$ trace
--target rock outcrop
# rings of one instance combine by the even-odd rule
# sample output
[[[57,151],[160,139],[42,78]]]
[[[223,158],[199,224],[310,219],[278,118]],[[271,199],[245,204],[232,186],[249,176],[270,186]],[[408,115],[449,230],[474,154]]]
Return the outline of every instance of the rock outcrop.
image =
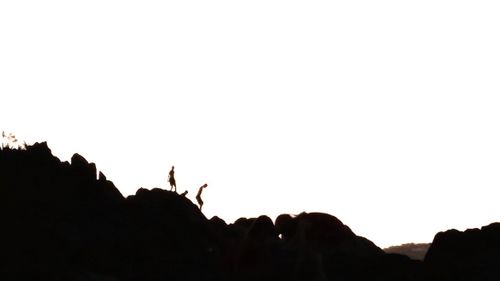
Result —
[[[122,280],[126,281],[171,280],[242,280],[295,280],[299,281],[336,280],[496,280],[500,249],[499,224],[464,232],[450,231],[438,234],[424,263],[401,255],[385,253],[368,239],[358,236],[335,216],[321,213],[303,213],[296,216],[282,214],[274,222],[268,217],[242,218],[230,224],[217,217],[207,219],[191,201],[177,193],[155,188],[151,190],[140,188],[135,195],[124,198],[111,181],[101,172],[97,175],[96,165],[75,153],[70,163],[61,161],[52,155],[46,143],[39,143],[22,149],[0,149],[0,280]]]
[[[469,229],[463,232],[455,230],[450,230],[438,233],[435,237],[425,258],[425,263],[436,279],[444,281],[451,280],[500,280],[500,223],[494,223],[479,229]]]

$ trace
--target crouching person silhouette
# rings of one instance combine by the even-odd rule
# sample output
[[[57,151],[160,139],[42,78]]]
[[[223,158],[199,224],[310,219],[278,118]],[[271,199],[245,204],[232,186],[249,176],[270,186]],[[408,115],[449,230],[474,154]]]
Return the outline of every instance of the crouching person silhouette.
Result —
[[[204,203],[202,199],[201,200],[201,196],[203,189],[207,187],[208,186],[206,183],[200,187],[197,194],[196,199],[199,205],[200,211],[202,210],[203,203]]]

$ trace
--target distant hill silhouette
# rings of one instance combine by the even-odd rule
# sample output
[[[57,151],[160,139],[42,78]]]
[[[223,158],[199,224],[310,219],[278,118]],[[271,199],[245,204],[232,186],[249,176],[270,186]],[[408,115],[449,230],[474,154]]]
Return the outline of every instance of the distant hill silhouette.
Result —
[[[387,254],[369,240],[358,236],[334,216],[321,213],[304,213],[294,216],[282,214],[274,222],[268,217],[242,218],[229,225],[218,217],[207,219],[191,201],[177,193],[155,188],[151,190],[140,188],[135,195],[124,198],[115,186],[101,172],[97,176],[96,166],[75,153],[70,163],[61,161],[52,155],[46,143],[39,143],[20,149],[4,148],[0,153],[0,280],[141,280],[228,280],[298,280],[302,281],[337,280],[498,280],[498,273],[500,230],[497,224],[476,231],[461,233],[454,231],[437,234],[424,262],[413,260],[403,255]],[[470,277],[479,274],[477,278],[461,279],[460,275]]]
[[[420,260],[423,261],[428,250],[430,246],[430,243],[417,243],[419,244],[411,243],[406,243],[408,244],[404,244],[397,246],[392,246],[384,249],[385,252],[388,253],[400,254],[405,255],[412,259],[416,260]]]

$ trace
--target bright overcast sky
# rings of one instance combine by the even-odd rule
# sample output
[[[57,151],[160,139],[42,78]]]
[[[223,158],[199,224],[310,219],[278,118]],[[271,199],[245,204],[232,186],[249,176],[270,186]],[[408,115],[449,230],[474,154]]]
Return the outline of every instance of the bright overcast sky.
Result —
[[[189,190],[188,198],[193,199],[199,186],[209,183],[203,194],[206,217],[217,215],[232,223],[237,217],[320,211],[335,215],[356,232],[383,247],[408,242],[430,242],[436,232],[447,229],[477,227],[500,220],[500,78],[500,4],[496,1],[184,1],[4,1],[0,2],[0,130],[11,132],[29,143],[47,140],[55,155],[66,161],[77,151],[96,165],[126,195],[134,194],[138,187],[167,187],[166,177],[171,166],[175,165],[179,191]]]

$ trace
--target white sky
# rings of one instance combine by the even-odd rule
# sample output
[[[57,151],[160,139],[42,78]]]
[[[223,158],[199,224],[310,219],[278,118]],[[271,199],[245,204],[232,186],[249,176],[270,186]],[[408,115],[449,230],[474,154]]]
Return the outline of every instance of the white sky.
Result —
[[[166,178],[171,165],[175,165],[179,192],[188,189],[193,199],[198,187],[207,182],[209,186],[203,193],[207,217],[217,215],[232,223],[237,217],[318,211],[334,214],[356,232],[383,247],[408,242],[430,242],[437,231],[456,228],[478,227],[500,219],[499,189],[500,183],[500,3],[495,1],[104,1],[0,1],[0,128],[28,142],[47,140],[54,154],[65,161],[76,151],[96,164],[125,195],[133,194],[138,187],[167,187]]]

